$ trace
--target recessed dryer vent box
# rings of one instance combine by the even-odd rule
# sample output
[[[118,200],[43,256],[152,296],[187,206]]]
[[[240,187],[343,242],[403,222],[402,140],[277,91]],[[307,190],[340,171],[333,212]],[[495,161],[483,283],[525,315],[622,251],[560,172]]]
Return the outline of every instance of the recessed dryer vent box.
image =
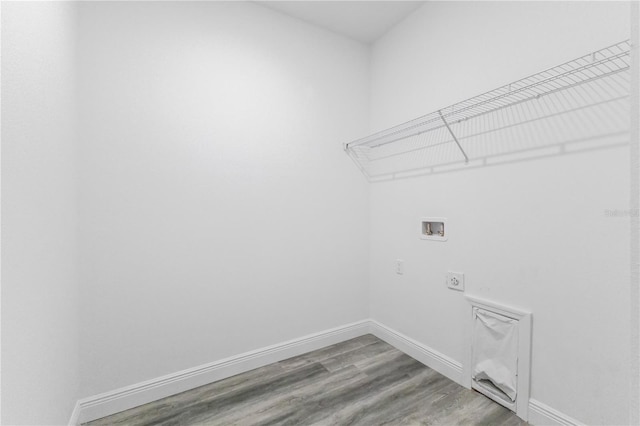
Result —
[[[430,218],[422,218],[421,222],[421,226],[420,235],[421,239],[439,241],[446,241],[448,238],[448,229],[446,225],[446,218],[440,218],[432,217]]]

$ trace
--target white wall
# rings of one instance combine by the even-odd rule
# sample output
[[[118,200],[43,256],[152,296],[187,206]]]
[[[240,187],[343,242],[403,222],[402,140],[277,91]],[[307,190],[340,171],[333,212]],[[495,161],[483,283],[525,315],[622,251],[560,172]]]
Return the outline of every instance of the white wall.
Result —
[[[142,3],[82,3],[80,10],[79,58],[81,117],[82,124],[81,177],[82,326],[83,396],[91,395],[368,317],[368,186],[343,151],[341,144],[367,132],[369,96],[368,49],[362,45],[253,4],[226,2]]]
[[[78,351],[78,299],[76,226],[77,218],[75,162],[76,140],[76,114],[74,94],[75,62],[75,6],[66,3],[2,2],[2,409],[2,424],[67,424],[78,395],[79,372]]]
[[[531,397],[588,424],[627,424],[628,409],[629,335],[629,218],[605,218],[605,209],[628,209],[629,195],[628,147],[572,155],[375,184],[371,185],[371,317],[463,363],[464,344],[463,331],[469,308],[462,295],[443,286],[446,270],[465,272],[467,293],[533,310],[533,341]],[[491,89],[629,37],[629,5],[624,3],[492,2],[429,2],[374,44],[372,55],[372,86],[371,131],[380,130]],[[444,243],[419,240],[419,219],[424,216],[448,217],[449,242]],[[405,275],[394,275],[393,261],[397,258],[405,259]]]

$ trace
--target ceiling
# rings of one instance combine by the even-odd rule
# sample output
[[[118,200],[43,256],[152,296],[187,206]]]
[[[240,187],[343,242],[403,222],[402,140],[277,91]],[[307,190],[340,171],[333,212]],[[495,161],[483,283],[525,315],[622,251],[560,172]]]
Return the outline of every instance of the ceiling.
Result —
[[[260,4],[272,9],[351,38],[364,43],[372,43],[384,34],[391,28],[422,5],[424,1],[259,1]]]

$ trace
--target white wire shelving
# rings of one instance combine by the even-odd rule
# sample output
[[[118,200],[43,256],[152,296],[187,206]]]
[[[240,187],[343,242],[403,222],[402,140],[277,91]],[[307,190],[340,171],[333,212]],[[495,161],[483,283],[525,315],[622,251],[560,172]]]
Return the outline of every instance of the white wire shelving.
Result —
[[[531,152],[549,152],[557,154],[589,147],[599,143],[614,144],[628,143],[630,74],[630,42],[627,40],[594,52],[391,128],[345,144],[345,150],[370,181],[384,180],[449,170],[468,163],[472,165],[486,165],[496,158]]]

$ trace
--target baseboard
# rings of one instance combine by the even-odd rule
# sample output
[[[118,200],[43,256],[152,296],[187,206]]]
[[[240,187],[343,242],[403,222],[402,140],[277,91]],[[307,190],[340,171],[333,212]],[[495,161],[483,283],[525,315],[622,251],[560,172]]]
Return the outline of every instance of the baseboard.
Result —
[[[529,418],[528,420],[530,424],[538,426],[583,426],[584,424],[575,419],[548,406],[534,399],[529,399]]]
[[[374,320],[371,320],[371,333],[381,339],[424,364],[457,383],[463,385],[462,376],[462,364],[443,354]]]
[[[79,423],[80,415],[80,410],[81,408],[79,400],[75,405],[68,423],[69,426],[75,426]]]
[[[238,374],[295,356],[370,333],[370,321],[364,320],[288,341],[174,373],[105,393],[82,399],[78,402],[79,410],[74,410],[73,425],[90,421],[110,415],[182,392]]]

